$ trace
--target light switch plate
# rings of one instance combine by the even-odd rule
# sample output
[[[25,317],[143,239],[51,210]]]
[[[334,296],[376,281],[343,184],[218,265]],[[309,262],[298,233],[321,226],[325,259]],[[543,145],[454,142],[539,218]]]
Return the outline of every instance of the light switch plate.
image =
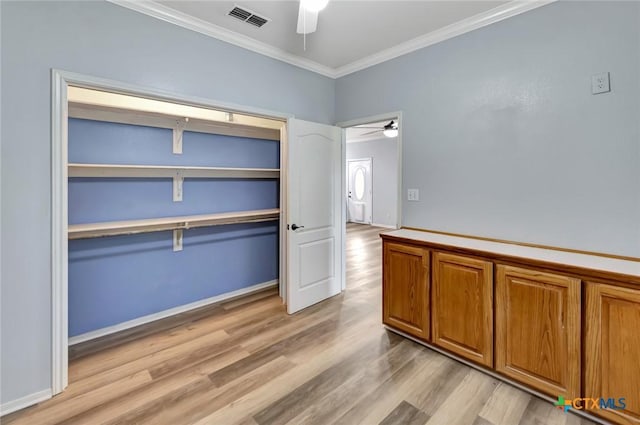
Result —
[[[603,73],[597,74],[592,76],[592,94],[598,94],[603,93],[610,92],[610,75],[608,71]]]
[[[408,189],[408,193],[407,197],[408,201],[419,201],[419,189]]]

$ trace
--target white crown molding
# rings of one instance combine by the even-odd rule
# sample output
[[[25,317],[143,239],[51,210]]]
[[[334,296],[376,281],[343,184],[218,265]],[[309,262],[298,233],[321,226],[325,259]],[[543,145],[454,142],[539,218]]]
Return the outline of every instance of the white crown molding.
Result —
[[[443,41],[552,3],[558,0],[515,0],[492,9],[470,17],[374,54],[337,68],[326,66],[259,41],[168,7],[151,0],[106,0],[112,3],[217,39],[325,76],[336,79]]]
[[[112,3],[185,28],[249,50],[281,61],[335,79],[335,69],[290,53],[278,48],[195,17],[181,12],[150,0],[106,0]]]
[[[339,78],[364,69],[446,40],[509,18],[557,1],[558,0],[516,0],[462,20],[408,41],[345,65],[334,69],[334,78]]]

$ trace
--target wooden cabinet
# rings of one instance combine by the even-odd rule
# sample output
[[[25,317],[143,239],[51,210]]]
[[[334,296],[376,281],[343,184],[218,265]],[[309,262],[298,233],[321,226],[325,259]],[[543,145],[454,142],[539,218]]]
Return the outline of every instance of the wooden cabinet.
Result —
[[[433,255],[432,312],[432,339],[433,343],[460,356],[489,367],[493,367],[493,267],[492,262],[435,251]]]
[[[603,284],[589,283],[586,286],[585,333],[585,397],[596,398],[614,399],[619,409],[601,409],[592,412],[617,423],[640,424],[640,290],[630,289]],[[618,398],[624,398],[624,409]]]
[[[383,322],[388,325],[424,340],[429,340],[430,313],[429,306],[429,251],[423,248],[407,245],[384,242],[383,279]]]
[[[561,395],[567,398],[580,397],[581,363],[580,341],[581,337],[581,288],[579,279],[521,268],[502,265],[497,265],[496,281],[496,345],[495,350],[497,371],[554,397]]]

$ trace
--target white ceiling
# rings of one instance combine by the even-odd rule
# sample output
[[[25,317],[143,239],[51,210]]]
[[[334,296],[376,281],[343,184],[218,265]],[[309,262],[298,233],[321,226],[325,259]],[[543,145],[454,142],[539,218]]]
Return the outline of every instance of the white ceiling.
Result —
[[[556,0],[411,0],[330,0],[328,6],[319,13],[317,32],[307,35],[305,51],[302,35],[296,33],[299,4],[298,0],[228,1],[157,0],[108,0],[114,3],[240,46],[321,74],[336,78],[467,32],[499,21],[547,4]],[[236,5],[270,19],[261,29],[229,16],[228,12]]]

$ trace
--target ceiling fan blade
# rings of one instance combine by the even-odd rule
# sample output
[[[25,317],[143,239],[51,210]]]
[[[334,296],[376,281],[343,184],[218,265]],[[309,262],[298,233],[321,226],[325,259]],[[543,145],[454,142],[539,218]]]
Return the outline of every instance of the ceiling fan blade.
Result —
[[[377,129],[382,130],[383,128],[384,127],[379,127],[363,126],[356,126],[352,128],[363,129]]]
[[[383,129],[378,129],[376,130],[362,134],[362,136],[364,136],[372,134],[379,132],[383,131],[381,130]]]
[[[312,12],[303,7],[302,2],[300,2],[297,26],[297,34],[307,34],[315,32],[317,28],[318,12]]]

